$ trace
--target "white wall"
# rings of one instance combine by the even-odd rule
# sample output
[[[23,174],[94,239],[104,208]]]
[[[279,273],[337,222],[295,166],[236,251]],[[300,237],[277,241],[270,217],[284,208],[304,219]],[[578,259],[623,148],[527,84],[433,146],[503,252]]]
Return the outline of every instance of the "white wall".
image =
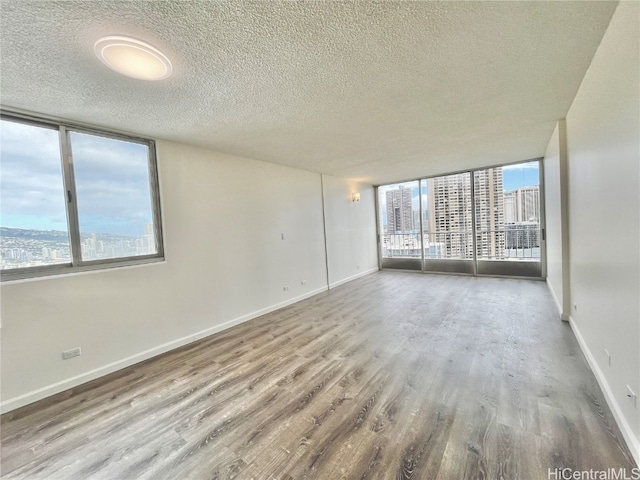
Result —
[[[562,314],[563,291],[562,286],[562,225],[561,202],[560,163],[559,134],[559,125],[556,126],[546,150],[544,158],[544,174],[546,245],[547,280],[560,314]]]
[[[160,140],[157,145],[164,222],[166,263],[6,283],[1,286],[2,304],[1,309],[2,409],[6,411],[71,387],[324,290],[327,286],[321,178],[319,174],[232,156]],[[349,258],[355,250],[369,251],[376,240],[355,234],[332,243],[331,250],[336,259]],[[325,197],[327,205],[337,205],[345,199],[338,179],[329,181]],[[363,233],[375,228],[375,219],[355,214],[353,231]],[[343,211],[333,207],[328,214],[328,223],[334,225],[345,220]],[[62,361],[61,351],[78,346],[82,348],[82,356]],[[335,267],[331,278],[336,282],[352,274],[350,268]],[[361,211],[373,211],[373,198],[366,200],[367,189],[362,187]],[[360,261],[363,269],[370,268],[370,258],[363,256]]]
[[[626,384],[640,395],[640,123],[639,32],[640,2],[620,2],[566,118],[569,185],[570,297],[577,307],[570,312],[572,326],[616,416],[629,445],[640,463],[640,417],[638,407],[626,395]],[[605,354],[605,348],[612,354],[611,367]],[[551,258],[558,254],[550,251]]]
[[[327,249],[329,278],[329,285],[333,287],[341,283],[378,269],[377,245],[376,240],[374,187],[346,179],[323,175],[324,199],[326,218]],[[352,202],[352,195],[356,191],[362,196],[359,202]]]
[[[569,210],[568,189],[568,164],[566,140],[566,121],[563,119],[558,122],[550,140],[544,158],[546,243],[547,278],[546,279],[559,311],[561,320],[568,321],[571,312],[570,291]]]

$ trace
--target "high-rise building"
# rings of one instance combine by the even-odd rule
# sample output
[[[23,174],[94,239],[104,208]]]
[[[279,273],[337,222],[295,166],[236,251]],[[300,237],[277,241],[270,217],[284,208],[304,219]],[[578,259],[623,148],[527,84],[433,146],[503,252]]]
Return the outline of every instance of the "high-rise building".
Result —
[[[539,185],[523,187],[504,193],[505,213],[505,223],[509,224],[513,223],[532,222],[540,223],[540,202]]]
[[[540,222],[540,204],[539,185],[530,186],[517,189],[517,194],[516,199],[517,203],[518,217],[518,222]]]
[[[540,198],[539,185],[523,187],[504,193],[506,233],[506,248],[512,250],[519,250],[536,248],[540,246]]]
[[[471,209],[471,194],[468,174],[455,174],[427,179],[428,211],[428,218],[429,246],[434,245],[443,257],[450,258],[471,258],[472,252],[471,234],[472,230]]]
[[[504,191],[504,216],[505,224],[512,224],[516,223],[517,219],[516,194],[516,190],[511,191]]]
[[[503,174],[501,166],[474,172],[474,184],[476,225],[477,237],[477,254],[479,258],[500,258],[504,257],[505,241],[504,227],[505,223],[505,210],[503,190]]]
[[[401,185],[397,189],[386,191],[386,198],[387,222],[387,232],[392,234],[395,233],[406,233],[410,232],[414,229],[413,225],[412,200],[411,188]]]
[[[471,258],[473,254],[473,246],[472,201],[469,174],[455,174],[427,180],[429,204],[429,243],[437,245],[447,258]],[[474,172],[475,207],[478,255],[482,257],[499,258],[503,256],[505,247],[503,181],[501,167]]]

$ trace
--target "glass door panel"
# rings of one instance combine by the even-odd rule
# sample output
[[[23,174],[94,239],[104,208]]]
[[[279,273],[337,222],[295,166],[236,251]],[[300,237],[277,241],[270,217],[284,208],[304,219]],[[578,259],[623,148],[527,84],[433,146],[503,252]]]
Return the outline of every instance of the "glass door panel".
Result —
[[[423,214],[424,260],[423,270],[428,271],[466,273],[473,273],[473,247],[472,204],[470,172],[430,178],[423,181],[422,196]]]
[[[539,161],[478,170],[474,172],[474,205],[476,237],[477,273],[481,274],[540,277],[542,273],[540,252],[541,248],[540,183]]]
[[[380,239],[381,263],[383,268],[391,268],[407,270],[421,270],[422,264],[422,241],[420,230],[419,181],[413,181],[402,183],[382,186],[378,188],[379,225]]]

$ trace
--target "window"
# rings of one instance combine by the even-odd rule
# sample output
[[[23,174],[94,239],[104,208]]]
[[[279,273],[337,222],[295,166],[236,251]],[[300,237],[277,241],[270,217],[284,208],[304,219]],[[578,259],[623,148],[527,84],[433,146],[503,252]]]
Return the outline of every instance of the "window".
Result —
[[[519,276],[538,278],[542,276],[544,237],[541,198],[541,161],[537,159],[528,162],[502,165],[446,175],[430,177],[400,184],[378,186],[378,202],[380,263],[383,268],[437,272]],[[421,266],[415,259],[422,259]]]
[[[502,226],[504,230],[502,234],[502,240],[504,244],[504,258],[496,257],[499,259],[540,262],[541,254],[540,250],[542,237],[541,218],[540,177],[540,163],[536,161],[509,165],[502,167],[502,186],[503,194],[501,199],[503,212]]]
[[[155,148],[153,141],[128,137],[27,118],[2,115],[0,122],[0,265],[3,280],[22,278],[156,261],[163,258]]]
[[[473,258],[471,197],[470,174],[466,172],[452,175],[435,177],[424,180],[425,186],[422,197],[425,212],[423,224],[425,259],[454,259],[467,260]]]
[[[380,230],[382,234],[382,256],[386,258],[409,257],[421,258],[420,221],[420,208],[418,203],[419,191],[419,183],[416,181],[383,186],[378,188],[378,200],[380,208]]]

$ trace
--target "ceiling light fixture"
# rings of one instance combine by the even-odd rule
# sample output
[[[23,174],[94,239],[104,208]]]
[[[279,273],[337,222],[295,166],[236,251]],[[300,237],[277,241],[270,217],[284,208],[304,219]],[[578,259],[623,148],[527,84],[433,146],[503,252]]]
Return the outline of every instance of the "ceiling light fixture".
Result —
[[[118,73],[134,78],[144,80],[161,80],[170,76],[172,72],[172,65],[168,58],[156,48],[142,41],[124,36],[108,36],[98,39],[94,46],[95,53],[102,63]]]

